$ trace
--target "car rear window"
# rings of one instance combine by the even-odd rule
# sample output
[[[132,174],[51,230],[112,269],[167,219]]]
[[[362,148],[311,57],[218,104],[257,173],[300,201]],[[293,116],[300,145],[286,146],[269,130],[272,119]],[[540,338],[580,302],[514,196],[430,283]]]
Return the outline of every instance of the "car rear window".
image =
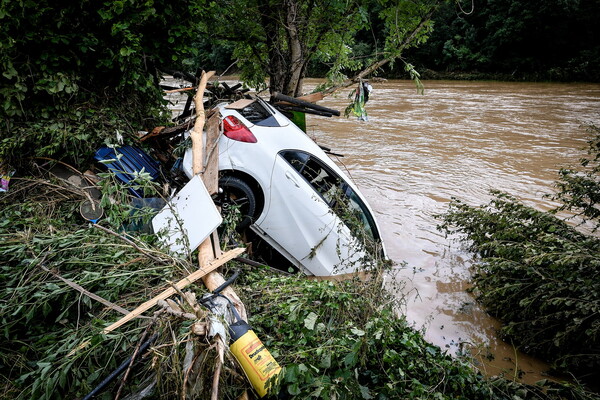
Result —
[[[266,108],[262,102],[257,100],[249,104],[243,108],[237,110],[242,116],[250,122],[259,126],[276,127],[280,126],[277,120],[270,111]]]

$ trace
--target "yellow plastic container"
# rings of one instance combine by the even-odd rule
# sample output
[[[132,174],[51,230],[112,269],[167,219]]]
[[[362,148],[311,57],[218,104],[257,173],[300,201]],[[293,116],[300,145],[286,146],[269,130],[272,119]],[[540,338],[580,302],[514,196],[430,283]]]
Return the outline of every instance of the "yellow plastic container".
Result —
[[[267,381],[280,373],[281,368],[275,359],[250,327],[245,321],[240,320],[230,326],[230,332],[232,335],[232,342],[230,350],[241,365],[250,382],[255,390],[262,399],[268,392],[268,386]]]

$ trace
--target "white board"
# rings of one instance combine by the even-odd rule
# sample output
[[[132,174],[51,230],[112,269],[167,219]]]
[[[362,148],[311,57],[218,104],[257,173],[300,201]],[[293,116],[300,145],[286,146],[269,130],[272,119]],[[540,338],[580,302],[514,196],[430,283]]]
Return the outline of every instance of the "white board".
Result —
[[[174,196],[168,201],[166,206],[152,219],[153,230],[159,236],[159,240],[166,246],[168,246],[171,252],[177,255],[183,256],[194,251],[222,222],[222,218],[211,197],[199,176],[196,175]]]

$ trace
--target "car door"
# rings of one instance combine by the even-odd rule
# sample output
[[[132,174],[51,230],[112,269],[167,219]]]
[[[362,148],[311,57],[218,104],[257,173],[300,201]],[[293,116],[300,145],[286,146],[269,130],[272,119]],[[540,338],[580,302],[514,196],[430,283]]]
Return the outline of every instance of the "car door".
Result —
[[[329,204],[341,184],[333,172],[315,157],[306,152],[291,150],[286,150],[278,154],[273,170],[270,193],[271,197],[269,209],[259,228],[313,275],[329,275],[350,272],[356,269],[358,260],[362,257],[362,252],[348,229],[333,212]]]

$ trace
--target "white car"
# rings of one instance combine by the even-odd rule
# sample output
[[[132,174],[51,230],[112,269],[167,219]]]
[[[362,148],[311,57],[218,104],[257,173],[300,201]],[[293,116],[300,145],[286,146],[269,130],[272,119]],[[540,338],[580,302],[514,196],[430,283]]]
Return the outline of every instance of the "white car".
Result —
[[[243,217],[238,228],[249,228],[259,237],[280,253],[290,262],[308,275],[325,276],[350,273],[362,268],[368,269],[375,261],[386,257],[378,226],[367,202],[356,186],[315,142],[273,106],[259,98],[218,105],[222,123],[219,150],[220,187],[225,197],[226,205],[238,204]],[[183,160],[183,169],[188,177],[192,177],[192,149],[188,149]]]

